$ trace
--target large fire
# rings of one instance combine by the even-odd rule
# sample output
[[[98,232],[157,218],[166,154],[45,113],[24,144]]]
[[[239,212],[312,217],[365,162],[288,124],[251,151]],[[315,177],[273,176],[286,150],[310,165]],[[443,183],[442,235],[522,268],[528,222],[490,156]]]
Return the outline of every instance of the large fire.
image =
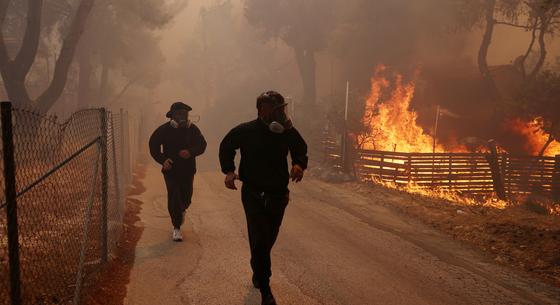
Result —
[[[392,79],[387,78],[387,69],[383,64],[376,68],[375,73],[371,80],[371,92],[365,103],[365,111],[362,120],[364,130],[357,138],[360,148],[387,151],[426,153],[437,152],[466,152],[470,151],[464,145],[456,143],[447,143],[443,145],[434,140],[434,127],[430,132],[426,132],[417,122],[418,114],[410,108],[416,88],[414,81],[405,81],[401,74],[396,73]],[[519,118],[508,122],[506,128],[526,139],[526,143],[518,143],[524,147],[524,151],[529,152],[534,155],[538,154],[548,140],[548,136],[542,129],[537,119],[531,122],[525,122]],[[545,156],[554,156],[560,154],[560,145],[559,141],[553,141],[544,153]]]
[[[390,78],[387,77],[387,68],[381,65],[376,68],[375,73],[371,80],[371,92],[366,101],[362,123],[364,128],[361,134],[357,136],[359,149],[408,153],[457,152],[470,152],[466,145],[455,143],[437,143],[437,122],[429,133],[418,124],[418,114],[410,108],[415,92],[416,87],[414,81],[406,81],[402,75],[397,73]],[[422,185],[416,185],[409,176],[409,182],[398,181],[399,168],[407,167],[403,158],[388,158],[366,156],[364,160],[371,162],[363,167],[371,169],[371,174],[363,177],[392,188],[404,189],[409,192],[430,197],[441,198],[466,205],[481,204],[498,208],[505,208],[508,203],[488,197],[477,199],[461,196],[460,192],[454,192],[451,182],[452,176],[465,176],[461,179],[457,178],[454,183],[458,185],[472,182],[466,176],[471,177],[477,181],[472,185],[475,189],[477,184],[492,182],[492,178],[482,181],[480,177],[468,172],[472,165],[463,159],[459,158],[452,164],[457,169],[451,170],[452,161],[441,163],[441,159],[432,162],[433,172],[424,170],[423,175],[432,175],[433,188],[429,189]],[[536,155],[541,151],[548,139],[548,135],[544,132],[538,119],[528,123],[517,119],[506,123],[507,129],[518,135],[520,139],[526,139],[524,143],[518,143],[522,150]],[[545,156],[560,155],[560,143],[553,141],[544,152]],[[478,146],[476,151],[486,151],[486,147]],[[437,186],[442,184],[442,178],[445,185],[449,181],[448,188]],[[395,173],[395,178],[391,178],[391,173]],[[449,172],[445,172],[445,168],[449,168]],[[431,166],[427,163],[421,166]]]
[[[388,151],[411,152],[432,152],[434,149],[434,138],[430,135],[425,133],[422,127],[417,124],[417,113],[409,109],[412,100],[414,96],[415,86],[414,82],[404,82],[402,74],[396,74],[392,81],[386,78],[385,73],[387,69],[384,65],[379,65],[376,70],[374,76],[371,80],[371,93],[366,103],[364,116],[362,122],[366,130],[358,138],[361,148]],[[444,149],[437,143],[435,149],[440,152]]]

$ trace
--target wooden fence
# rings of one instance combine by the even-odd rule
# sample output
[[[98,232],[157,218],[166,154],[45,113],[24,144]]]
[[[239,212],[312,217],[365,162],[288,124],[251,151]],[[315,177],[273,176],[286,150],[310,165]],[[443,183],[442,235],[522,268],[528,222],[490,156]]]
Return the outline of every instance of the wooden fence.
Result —
[[[358,150],[347,154],[350,161],[349,167],[354,169],[356,176],[361,180],[389,182],[402,186],[413,184],[420,187],[431,188],[436,188],[468,195],[489,195],[494,194],[503,199],[510,195],[523,194],[540,194],[553,197],[554,201],[560,202],[560,155],[555,157],[523,156],[504,154],[480,153],[409,153],[367,150]],[[342,153],[332,140],[325,142],[325,161],[344,167],[340,162]]]
[[[406,153],[375,151],[367,151],[363,150],[358,152],[358,157],[354,163],[357,175],[362,179],[376,179],[380,181],[404,185],[411,183],[421,187],[437,188],[466,193],[491,193],[494,189],[491,168],[484,154],[440,154]]]

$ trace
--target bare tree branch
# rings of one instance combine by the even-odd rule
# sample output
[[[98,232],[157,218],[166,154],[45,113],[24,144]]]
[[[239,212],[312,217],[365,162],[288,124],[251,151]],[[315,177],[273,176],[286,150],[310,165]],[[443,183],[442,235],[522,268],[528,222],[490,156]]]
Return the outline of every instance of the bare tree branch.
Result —
[[[481,44],[479,48],[478,59],[478,64],[479,70],[484,79],[491,90],[495,89],[494,81],[490,73],[487,60],[488,53],[492,40],[495,22],[494,17],[494,13],[496,5],[496,0],[490,0],[486,2],[485,13],[486,26],[485,30]]]
[[[117,95],[110,101],[108,105],[111,105],[115,103],[122,98],[128,89],[137,82],[140,78],[140,76],[138,76],[130,80],[129,81],[121,90],[118,95]]]
[[[533,48],[536,40],[536,34],[538,27],[537,25],[538,23],[539,18],[535,18],[535,21],[533,25],[532,34],[532,38],[528,48],[526,52],[523,56],[520,64],[522,71],[523,77],[526,77],[526,73],[525,64],[528,57],[532,51]]]
[[[553,134],[549,134],[549,136],[546,142],[542,148],[538,155],[541,156],[543,156],[550,144],[555,141]]]
[[[9,6],[10,0],[0,0],[0,25],[3,25],[7,12]]]
[[[27,22],[22,45],[14,60],[14,65],[18,78],[24,79],[31,68],[35,59],[39,45],[41,29],[42,12],[43,4],[43,0],[35,0],[33,1],[28,1]]]
[[[494,24],[499,25],[504,25],[513,27],[520,28],[528,30],[532,29],[533,28],[529,26],[516,24],[502,21],[494,21]]]
[[[540,52],[539,59],[537,63],[529,75],[529,79],[534,79],[543,66],[545,62],[547,54],[545,38],[545,35],[548,29],[548,23],[549,21],[544,13],[542,13],[541,16],[542,24],[539,33],[539,40]]]
[[[4,35],[2,30],[4,27],[4,23],[10,1],[11,0],[0,0],[0,66],[0,70],[9,70],[10,60],[8,55],[6,46],[4,40]]]
[[[50,85],[41,96],[37,100],[40,111],[46,112],[51,108],[63,92],[68,75],[69,70],[75,54],[78,44],[86,25],[88,17],[96,0],[82,0],[78,8],[70,27],[70,31],[64,39],[61,51],[56,63],[53,79]]]

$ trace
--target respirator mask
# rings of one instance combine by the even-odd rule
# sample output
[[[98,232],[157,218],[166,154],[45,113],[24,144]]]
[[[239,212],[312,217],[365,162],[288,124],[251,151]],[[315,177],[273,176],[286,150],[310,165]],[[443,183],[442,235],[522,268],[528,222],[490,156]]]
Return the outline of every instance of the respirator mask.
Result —
[[[173,113],[172,116],[170,123],[173,128],[188,128],[190,127],[192,123],[189,119],[189,115],[188,111],[184,110],[178,110]]]
[[[272,112],[265,120],[269,127],[269,130],[274,133],[281,134],[293,127],[292,121],[291,120],[286,112],[286,105],[285,104],[276,107]]]

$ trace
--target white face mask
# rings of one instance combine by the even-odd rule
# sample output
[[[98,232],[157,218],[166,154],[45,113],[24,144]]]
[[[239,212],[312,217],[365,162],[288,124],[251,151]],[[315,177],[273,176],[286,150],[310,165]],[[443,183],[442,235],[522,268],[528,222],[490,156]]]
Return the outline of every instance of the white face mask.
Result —
[[[268,119],[264,119],[268,124],[270,131],[274,133],[281,134],[292,127],[292,123],[286,111],[286,107],[284,106],[280,109],[278,109],[270,115]]]
[[[173,113],[172,114],[170,123],[173,128],[189,128],[191,124],[191,122],[189,119],[189,112],[185,110],[178,110]]]
[[[270,123],[269,126],[270,131],[274,133],[280,134],[285,132],[285,128],[281,123],[274,121]]]
[[[177,121],[172,119],[170,122],[171,126],[174,128],[190,128],[190,127],[192,123],[190,120],[184,120],[177,122]]]

